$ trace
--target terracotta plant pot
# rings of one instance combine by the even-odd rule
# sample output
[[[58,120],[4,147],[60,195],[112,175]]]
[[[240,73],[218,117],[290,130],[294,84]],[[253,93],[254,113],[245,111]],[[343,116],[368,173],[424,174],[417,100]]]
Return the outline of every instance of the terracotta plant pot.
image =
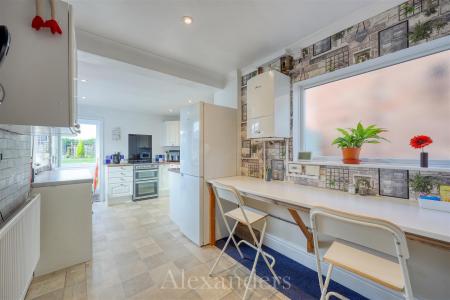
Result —
[[[342,148],[343,159],[343,163],[348,164],[358,164],[360,163],[360,159],[359,159],[361,148]]]

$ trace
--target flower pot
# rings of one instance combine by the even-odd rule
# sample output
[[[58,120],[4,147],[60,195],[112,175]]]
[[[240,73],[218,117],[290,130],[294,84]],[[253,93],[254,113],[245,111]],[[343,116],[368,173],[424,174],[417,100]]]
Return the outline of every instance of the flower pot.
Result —
[[[358,164],[360,163],[360,159],[359,159],[361,148],[342,148],[343,159],[343,163],[348,164]]]

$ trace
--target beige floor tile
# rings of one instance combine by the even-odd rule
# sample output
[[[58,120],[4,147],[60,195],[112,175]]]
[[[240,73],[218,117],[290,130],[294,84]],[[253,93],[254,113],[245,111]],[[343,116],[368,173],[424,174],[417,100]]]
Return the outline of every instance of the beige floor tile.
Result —
[[[123,289],[126,297],[128,298],[132,297],[141,292],[152,287],[153,286],[153,282],[148,272],[146,272],[141,274],[122,283]]]
[[[163,253],[163,250],[157,243],[141,247],[136,249],[136,250],[139,254],[139,257],[142,259],[158,254]]]
[[[46,279],[34,282],[30,286],[26,299],[33,299],[46,294],[57,291],[57,290],[64,289],[65,284],[66,272],[59,272],[51,277],[47,277]]]
[[[60,289],[55,291],[54,291],[40,296],[35,298],[32,299],[34,300],[63,300],[64,293],[64,289]]]
[[[87,285],[86,281],[68,286],[66,286],[64,290],[64,295],[63,299],[66,300],[86,300],[87,298]]]

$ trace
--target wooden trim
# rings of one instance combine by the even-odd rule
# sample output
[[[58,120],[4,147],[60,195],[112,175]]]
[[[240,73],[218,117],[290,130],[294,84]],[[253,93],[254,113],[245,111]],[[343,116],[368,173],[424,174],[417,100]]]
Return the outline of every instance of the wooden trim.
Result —
[[[310,254],[314,252],[313,235],[312,234],[304,223],[303,221],[296,210],[294,209],[289,208],[288,210],[290,213],[292,217],[302,232],[305,237],[307,241],[307,250]]]
[[[450,251],[450,243],[448,242],[443,241],[434,239],[427,237],[422,236],[406,232],[405,233],[407,239],[420,242],[434,247],[440,248],[445,250]]]
[[[210,237],[209,235],[210,240],[210,244],[211,246],[215,246],[216,244],[216,240],[215,235],[216,237],[215,228],[215,222],[216,224],[215,217],[215,203],[216,201],[214,192],[211,184],[208,184],[209,198],[209,207],[210,225],[209,223],[210,231]]]

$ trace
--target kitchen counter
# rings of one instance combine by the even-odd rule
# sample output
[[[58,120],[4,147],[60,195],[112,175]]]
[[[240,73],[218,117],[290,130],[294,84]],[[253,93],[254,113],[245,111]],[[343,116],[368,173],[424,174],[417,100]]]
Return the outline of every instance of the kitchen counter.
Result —
[[[239,192],[248,197],[274,203],[280,205],[297,208],[312,208],[315,206],[320,206],[344,212],[369,217],[382,219],[394,223],[406,232],[448,243],[450,243],[450,214],[445,212],[420,208],[416,202],[410,200],[376,196],[361,196],[339,191],[329,190],[312,187],[286,182],[274,181],[268,182],[261,179],[239,176],[210,180],[211,183],[215,182],[236,188]]]
[[[50,186],[68,185],[73,184],[85,183],[89,183],[93,181],[93,177],[90,170],[86,168],[79,168],[75,169],[57,169],[49,171],[45,171],[36,175],[33,184],[32,182],[32,187],[35,188]]]

